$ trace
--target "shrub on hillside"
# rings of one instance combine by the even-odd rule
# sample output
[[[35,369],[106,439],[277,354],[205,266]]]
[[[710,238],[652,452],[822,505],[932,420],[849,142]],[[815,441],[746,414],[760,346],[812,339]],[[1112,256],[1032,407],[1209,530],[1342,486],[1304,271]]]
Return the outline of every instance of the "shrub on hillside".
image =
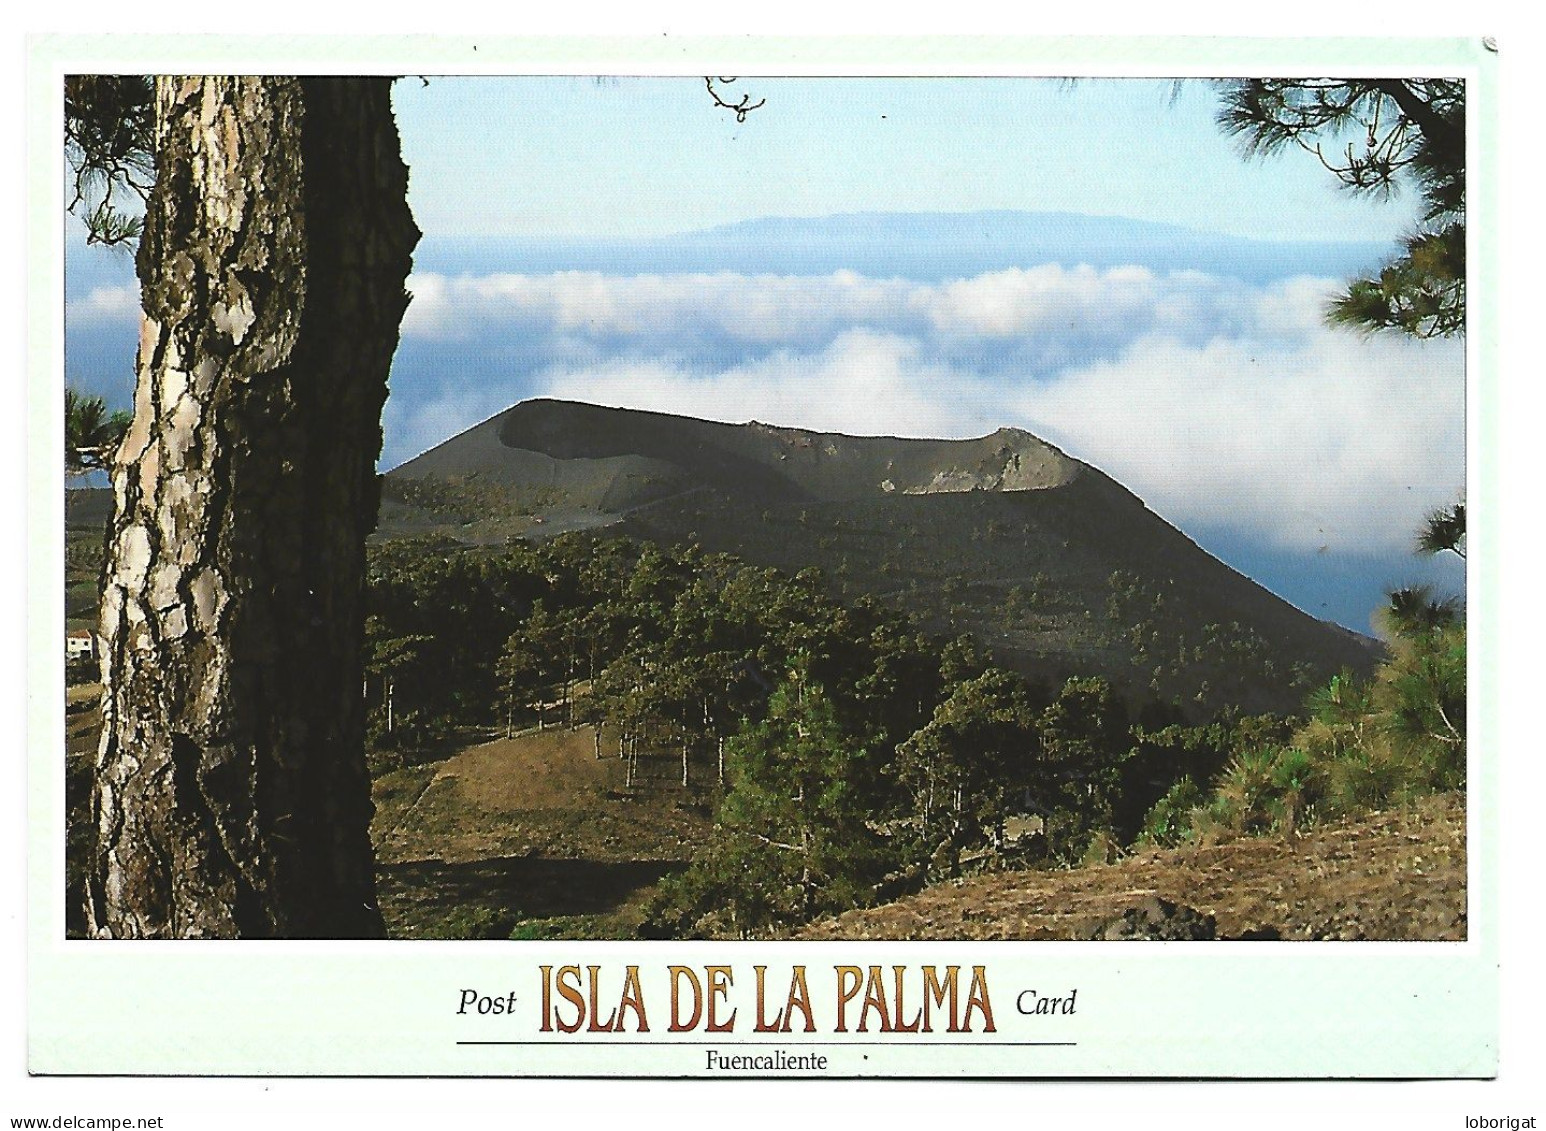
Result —
[[[1139,844],[1166,847],[1174,847],[1191,840],[1194,834],[1194,811],[1204,806],[1207,799],[1203,791],[1190,776],[1184,776],[1170,787],[1165,795],[1146,814],[1137,840]]]

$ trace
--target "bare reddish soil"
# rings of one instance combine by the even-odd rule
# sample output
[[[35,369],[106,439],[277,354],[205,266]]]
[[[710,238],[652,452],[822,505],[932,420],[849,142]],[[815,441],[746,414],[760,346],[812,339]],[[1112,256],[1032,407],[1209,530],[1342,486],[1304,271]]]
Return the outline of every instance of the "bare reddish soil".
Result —
[[[1206,847],[1143,851],[1113,864],[1056,871],[1004,872],[936,886],[891,904],[852,912],[808,926],[797,937],[809,939],[896,939],[1049,940],[1085,938],[1099,925],[1154,897],[1216,917],[1218,938],[1237,938],[1268,931],[1284,939],[1405,940],[1463,940],[1466,936],[1466,861],[1464,797],[1450,794],[1426,798],[1410,807],[1311,830],[1292,843],[1280,838],[1245,838]]]

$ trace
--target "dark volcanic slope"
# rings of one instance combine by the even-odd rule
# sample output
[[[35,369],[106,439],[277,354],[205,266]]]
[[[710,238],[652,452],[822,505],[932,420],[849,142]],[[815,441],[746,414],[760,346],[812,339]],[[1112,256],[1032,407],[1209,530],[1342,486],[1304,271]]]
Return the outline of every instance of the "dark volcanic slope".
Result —
[[[1311,683],[1342,667],[1367,668],[1374,659],[1370,641],[1307,616],[1208,555],[1110,478],[1021,430],[1004,429],[979,439],[953,441],[844,436],[754,424],[736,425],[548,400],[523,402],[403,465],[386,476],[380,536],[434,532],[481,544],[603,526],[650,540],[691,543],[790,571],[818,565],[846,595],[871,594],[907,608],[937,631],[971,632],[1003,662],[1049,679],[1097,670],[1141,697],[1152,695],[1206,710],[1231,702],[1254,709],[1295,707]]]
[[[895,494],[960,493],[976,489],[1011,491],[1062,486],[1087,468],[1022,430],[1006,429],[974,441],[914,440],[815,433],[760,424],[732,425],[669,415],[548,400],[525,401],[395,469],[392,478],[475,478],[480,482],[520,488],[547,487],[563,493],[569,506],[594,507],[614,515],[677,491],[708,487],[731,491],[744,498],[770,503],[855,501]]]

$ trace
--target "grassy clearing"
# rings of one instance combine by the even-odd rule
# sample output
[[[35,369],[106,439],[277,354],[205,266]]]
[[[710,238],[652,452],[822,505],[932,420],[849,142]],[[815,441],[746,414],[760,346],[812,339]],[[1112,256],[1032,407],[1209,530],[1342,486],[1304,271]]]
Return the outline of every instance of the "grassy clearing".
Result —
[[[594,736],[588,728],[531,733],[471,746],[438,763],[399,768],[379,777],[374,784],[379,895],[392,938],[637,938],[645,902],[663,876],[682,867],[707,831],[706,803],[693,792],[659,786],[622,792],[622,764],[614,757],[596,758]]]

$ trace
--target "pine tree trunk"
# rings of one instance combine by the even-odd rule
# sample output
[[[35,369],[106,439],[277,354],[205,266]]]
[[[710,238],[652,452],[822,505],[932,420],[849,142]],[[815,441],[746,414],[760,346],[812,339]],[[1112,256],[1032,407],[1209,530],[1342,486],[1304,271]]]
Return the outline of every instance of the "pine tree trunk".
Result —
[[[372,937],[384,933],[376,901],[362,699],[364,541],[375,521],[381,413],[415,242],[387,79],[162,77],[156,81],[157,179],[137,260],[144,306],[133,421],[112,471],[116,499],[102,612],[104,721],[93,796],[98,835],[89,884],[89,922],[98,937]]]

